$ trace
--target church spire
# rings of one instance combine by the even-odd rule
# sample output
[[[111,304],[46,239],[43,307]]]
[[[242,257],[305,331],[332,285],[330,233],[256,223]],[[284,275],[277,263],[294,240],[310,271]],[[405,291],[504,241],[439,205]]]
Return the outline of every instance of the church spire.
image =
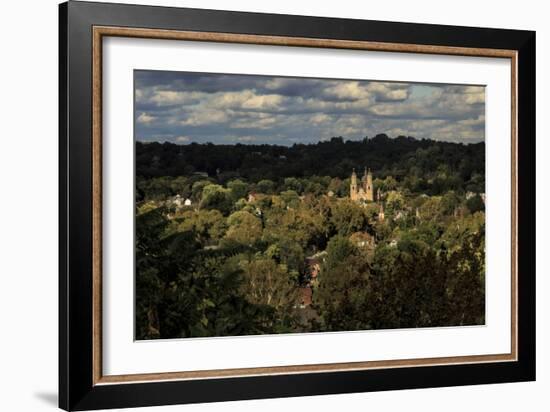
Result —
[[[374,201],[374,196],[373,183],[372,174],[370,170],[370,168],[365,168],[364,185],[365,196],[367,201]]]
[[[350,198],[353,200],[358,200],[370,202],[374,201],[374,199],[372,175],[369,168],[365,167],[364,169],[364,173],[358,185],[357,175],[354,167],[351,175],[350,184]]]
[[[353,168],[350,184],[350,198],[353,200],[357,200],[357,194],[358,190],[357,185],[357,176],[355,170],[355,168]]]
[[[380,204],[379,212],[378,217],[379,221],[383,222],[385,218],[385,216],[383,204]]]

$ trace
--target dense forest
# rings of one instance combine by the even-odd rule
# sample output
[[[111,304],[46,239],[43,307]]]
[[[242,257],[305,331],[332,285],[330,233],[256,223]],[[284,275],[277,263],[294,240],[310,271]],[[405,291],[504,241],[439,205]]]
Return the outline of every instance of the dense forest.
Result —
[[[484,192],[485,154],[485,143],[466,145],[400,136],[394,139],[382,134],[362,141],[346,141],[341,137],[335,137],[330,140],[309,145],[297,144],[289,147],[269,145],[224,145],[202,144],[177,145],[169,143],[136,143],[136,175],[145,178],[169,176],[191,176],[195,173],[207,173],[223,183],[237,177],[256,183],[264,179],[280,182],[287,177],[329,176],[344,179],[349,177],[352,169],[362,170],[366,165],[380,178],[391,176],[407,185],[410,190],[441,194],[448,190],[466,190]]]
[[[382,135],[360,141],[346,141],[340,137],[314,144],[293,146],[136,143],[136,338],[142,339],[447,326],[484,324],[485,305],[485,232],[484,193],[485,147],[483,143],[467,145]],[[373,172],[374,201],[351,201],[350,196],[350,176],[354,168],[360,176],[366,166]]]

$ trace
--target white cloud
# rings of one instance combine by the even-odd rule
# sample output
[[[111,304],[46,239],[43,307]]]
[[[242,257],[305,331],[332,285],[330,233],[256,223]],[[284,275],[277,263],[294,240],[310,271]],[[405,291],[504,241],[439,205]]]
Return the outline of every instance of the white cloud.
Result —
[[[195,83],[192,75],[187,74],[184,82],[150,84],[136,90],[137,132],[144,140],[153,139],[158,132],[167,135],[166,140],[182,143],[211,141],[230,142],[264,142],[315,141],[327,136],[342,136],[350,140],[385,132],[391,136],[406,135],[447,140],[483,140],[485,88],[477,86],[439,85],[424,85],[388,82],[258,77],[235,76],[235,81],[227,75],[205,82],[207,75],[201,75]]]
[[[346,100],[359,100],[368,99],[372,96],[364,85],[360,85],[358,81],[347,81],[345,82],[337,83],[334,85],[325,89],[324,94],[329,97],[335,97],[339,99]]]
[[[241,142],[251,142],[256,141],[258,140],[256,136],[241,136],[236,138],[238,139],[237,140]]]
[[[313,124],[318,125],[326,123],[331,120],[331,116],[328,115],[323,113],[318,113],[311,116],[312,117],[308,120]]]
[[[238,119],[230,123],[229,127],[235,129],[269,129],[276,125],[277,122],[275,116],[260,116],[259,118],[253,119],[245,117]]]
[[[204,109],[202,110],[196,110],[191,113],[186,119],[180,121],[179,124],[186,126],[198,126],[211,124],[216,123],[222,123],[228,121],[229,118],[227,113],[223,111],[217,110],[210,110]]]
[[[467,104],[469,104],[484,103],[485,99],[485,95],[484,90],[481,89],[483,88],[476,88],[481,90],[474,91],[465,93],[465,99]]]
[[[242,107],[248,109],[260,109],[267,110],[274,109],[278,108],[280,104],[283,100],[283,97],[279,95],[254,95],[243,103]]]
[[[283,100],[283,96],[275,94],[258,94],[250,89],[237,92],[214,93],[209,100],[204,103],[208,106],[218,108],[233,109],[237,110],[241,109],[264,110],[272,110],[277,109]]]
[[[175,91],[163,90],[155,90],[149,100],[149,101],[158,105],[159,106],[176,105],[183,105],[195,102],[198,102],[202,99],[207,95],[206,93],[198,92]]]
[[[377,99],[381,101],[400,101],[404,100],[408,98],[410,94],[410,85],[398,83],[391,83],[373,82],[369,82],[367,88],[368,91],[374,93]]]
[[[148,115],[147,113],[143,112],[138,116],[137,121],[138,123],[145,124],[145,125],[149,124],[155,120],[156,120],[156,117],[154,116]]]
[[[179,136],[175,138],[175,142],[178,143],[187,143],[191,141],[191,138],[187,136]]]

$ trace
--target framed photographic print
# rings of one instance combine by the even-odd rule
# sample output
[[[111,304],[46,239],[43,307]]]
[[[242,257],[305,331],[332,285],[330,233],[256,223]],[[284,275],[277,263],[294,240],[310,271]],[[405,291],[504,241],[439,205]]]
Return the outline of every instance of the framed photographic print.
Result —
[[[523,31],[96,3],[70,2],[60,5],[60,408],[81,410],[535,380],[535,32]]]

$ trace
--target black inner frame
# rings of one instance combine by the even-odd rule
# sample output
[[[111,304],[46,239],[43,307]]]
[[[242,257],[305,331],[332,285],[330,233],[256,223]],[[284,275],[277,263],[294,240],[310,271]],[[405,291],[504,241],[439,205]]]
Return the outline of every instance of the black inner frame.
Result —
[[[526,31],[296,16],[69,1],[59,6],[59,302],[59,406],[66,410],[84,410],[313,395],[525,381],[535,380],[535,32]],[[283,36],[516,50],[518,54],[517,65],[518,167],[517,218],[518,236],[518,361],[456,365],[409,367],[341,372],[304,373],[283,375],[100,385],[93,385],[92,332],[92,29],[94,25]]]

